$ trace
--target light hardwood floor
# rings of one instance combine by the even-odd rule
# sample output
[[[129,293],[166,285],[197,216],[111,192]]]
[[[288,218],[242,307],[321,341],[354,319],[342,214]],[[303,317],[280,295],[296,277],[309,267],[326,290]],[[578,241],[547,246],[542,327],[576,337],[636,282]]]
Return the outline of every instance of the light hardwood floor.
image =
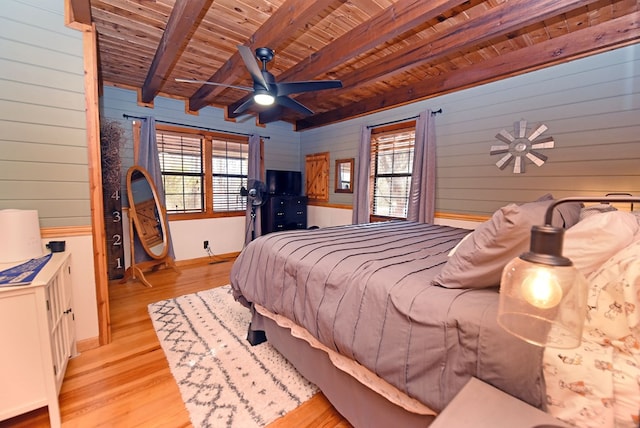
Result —
[[[148,274],[148,279],[154,286],[148,289],[135,280],[121,285],[116,282],[110,285],[112,343],[83,353],[70,361],[60,395],[60,402],[63,427],[191,427],[191,423],[147,312],[147,305],[157,301],[195,292],[229,283],[229,274],[232,262],[215,264],[206,264],[181,268],[179,274],[169,269]],[[317,394],[310,400],[288,414],[270,424],[269,428],[310,428],[314,427],[333,428],[347,428],[351,426],[331,405],[322,394]],[[1,423],[0,427],[45,427],[49,426],[47,409],[44,408]]]

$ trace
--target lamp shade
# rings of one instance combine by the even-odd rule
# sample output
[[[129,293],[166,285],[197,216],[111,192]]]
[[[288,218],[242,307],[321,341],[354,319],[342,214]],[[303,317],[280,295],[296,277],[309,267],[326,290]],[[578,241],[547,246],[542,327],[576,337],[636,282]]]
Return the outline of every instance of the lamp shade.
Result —
[[[527,261],[526,254],[513,260],[503,269],[500,292],[498,322],[508,332],[534,345],[561,348],[574,348],[580,345],[587,304],[587,285],[584,276],[572,265],[546,265]]]
[[[39,223],[38,210],[0,209],[0,263],[10,263],[26,261],[33,258],[37,258],[43,256],[43,249]]]

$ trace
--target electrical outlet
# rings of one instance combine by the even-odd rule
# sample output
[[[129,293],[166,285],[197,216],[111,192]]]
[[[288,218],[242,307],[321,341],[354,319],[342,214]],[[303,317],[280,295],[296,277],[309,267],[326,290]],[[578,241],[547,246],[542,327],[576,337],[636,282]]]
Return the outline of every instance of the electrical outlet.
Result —
[[[204,241],[203,242],[203,246],[205,250],[209,248],[209,242],[210,241],[206,240]]]

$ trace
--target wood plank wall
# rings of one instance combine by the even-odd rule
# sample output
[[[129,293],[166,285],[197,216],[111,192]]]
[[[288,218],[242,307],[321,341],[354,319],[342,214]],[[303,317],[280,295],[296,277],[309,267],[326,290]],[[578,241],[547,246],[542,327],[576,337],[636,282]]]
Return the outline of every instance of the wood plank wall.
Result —
[[[301,163],[307,153],[331,151],[331,168],[335,159],[356,157],[360,126],[377,124],[413,116],[426,109],[443,109],[443,113],[436,116],[437,151],[437,195],[436,212],[489,215],[498,208],[510,202],[527,202],[549,192],[556,197],[603,194],[614,191],[640,195],[640,71],[640,44],[631,46],[520,76],[451,94],[362,118],[303,132],[301,136]],[[499,143],[495,136],[502,128],[514,133],[513,123],[525,118],[531,127],[543,122],[549,128],[544,135],[554,137],[557,148],[540,151],[550,158],[541,168],[527,161],[525,174],[513,174],[512,164],[503,171],[494,166],[499,156],[489,156],[490,145]],[[351,204],[351,194],[336,194],[331,190],[330,203]],[[334,188],[334,173],[332,169],[330,189]]]
[[[299,134],[294,132],[291,125],[282,122],[269,124],[265,127],[256,126],[254,118],[242,117],[235,122],[225,121],[223,110],[207,107],[201,110],[198,115],[185,114],[185,103],[181,100],[162,97],[155,98],[153,108],[137,105],[137,93],[129,89],[110,86],[105,86],[100,104],[101,120],[118,120],[125,128],[125,148],[120,152],[123,156],[122,171],[123,178],[128,168],[133,164],[133,137],[131,120],[127,120],[122,117],[123,113],[135,116],[153,116],[158,120],[243,133],[254,133],[271,138],[264,140],[264,151],[265,169],[301,170],[299,162],[300,150]],[[243,248],[246,225],[243,217],[226,217],[222,218],[191,220],[170,220],[170,227],[176,260],[181,261],[206,257],[207,253],[203,250],[202,241],[210,240],[211,251],[217,255],[238,252]],[[129,251],[127,246],[125,250],[126,259],[129,260]],[[128,231],[125,226],[124,234],[128,243]],[[125,192],[123,191],[123,204],[127,205]]]
[[[226,131],[246,133],[256,133],[270,138],[264,140],[265,156],[265,169],[300,170],[299,158],[300,154],[300,135],[293,132],[291,125],[280,122],[269,125],[265,127],[256,126],[254,118],[246,116],[239,118],[235,122],[225,121],[223,110],[208,107],[204,108],[196,115],[185,113],[185,105],[183,101],[164,97],[157,97],[152,108],[142,106],[137,103],[137,93],[129,89],[105,86],[101,100],[101,120],[114,120],[121,123],[125,131],[125,148],[121,151],[123,174],[123,190],[125,189],[124,182],[124,177],[128,168],[134,163],[133,149],[132,120],[123,119],[123,114],[142,117],[151,116],[155,117],[157,121],[165,121],[174,122],[190,126],[210,128]],[[123,201],[126,206],[126,194]]]
[[[84,84],[82,33],[64,27],[64,6],[61,0],[4,0],[0,12],[0,150],[0,209],[38,209],[41,227],[85,226],[91,224],[90,215]]]

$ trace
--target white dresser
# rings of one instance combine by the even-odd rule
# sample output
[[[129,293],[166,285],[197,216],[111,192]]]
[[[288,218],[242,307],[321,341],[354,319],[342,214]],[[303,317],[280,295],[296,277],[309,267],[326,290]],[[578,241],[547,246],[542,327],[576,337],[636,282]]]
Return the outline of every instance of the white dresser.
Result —
[[[0,385],[0,421],[47,405],[52,427],[59,427],[61,423],[58,396],[69,358],[76,355],[76,343],[72,296],[70,252],[55,253],[29,286],[0,287]],[[0,265],[0,271],[12,266]]]

